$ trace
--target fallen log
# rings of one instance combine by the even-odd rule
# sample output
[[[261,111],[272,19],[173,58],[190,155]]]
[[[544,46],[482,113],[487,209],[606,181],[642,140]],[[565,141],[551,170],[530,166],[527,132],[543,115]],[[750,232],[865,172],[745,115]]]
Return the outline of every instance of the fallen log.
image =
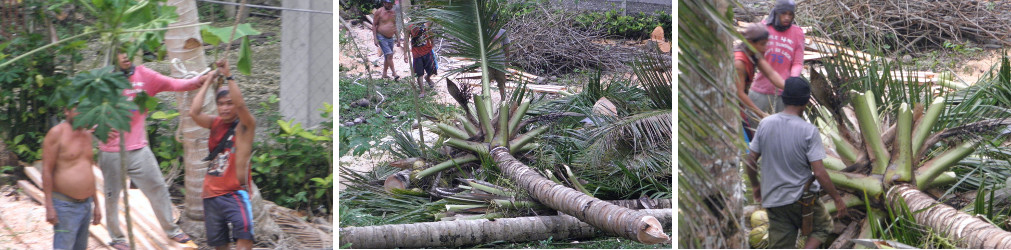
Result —
[[[569,215],[559,215],[555,216],[546,216],[511,218],[490,220],[486,219],[419,223],[360,227],[353,227],[341,228],[339,232],[340,246],[350,243],[352,248],[411,248],[434,247],[458,247],[498,241],[519,242],[543,240],[550,238],[555,239],[583,239],[596,237],[604,235],[601,231]],[[651,209],[638,211],[657,217],[665,228],[670,228],[672,221],[672,209]]]
[[[852,248],[854,244],[851,240],[856,236],[858,232],[857,227],[860,222],[851,222],[835,241],[830,245],[829,249],[848,249]]]
[[[643,205],[641,200],[635,199],[633,200],[608,200],[607,202],[620,206],[632,209],[667,209],[672,208],[672,199],[663,199],[649,200],[651,208],[648,208]]]
[[[916,223],[947,237],[960,248],[973,248],[977,249],[990,248],[1007,249],[1011,248],[1011,232],[1007,232],[996,226],[975,216],[960,211],[947,205],[939,203],[934,199],[923,192],[908,184],[902,184],[891,187],[886,196],[889,206],[896,210],[915,211],[913,215]],[[904,204],[909,208],[903,207]]]

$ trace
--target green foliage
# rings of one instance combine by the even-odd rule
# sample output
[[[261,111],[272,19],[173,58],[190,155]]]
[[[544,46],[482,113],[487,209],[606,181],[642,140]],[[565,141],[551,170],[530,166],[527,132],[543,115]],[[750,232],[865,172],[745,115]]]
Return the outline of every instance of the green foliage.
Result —
[[[252,156],[253,181],[259,186],[264,199],[271,200],[282,206],[293,208],[304,208],[318,210],[323,213],[331,213],[333,196],[332,189],[333,179],[332,170],[333,164],[332,121],[323,122],[320,126],[314,129],[304,129],[300,123],[293,123],[289,121],[278,120],[279,128],[276,133],[269,133],[270,137],[266,141],[256,143],[255,147],[259,153]],[[331,118],[332,105],[326,104],[320,109],[322,118]]]
[[[346,1],[340,1],[340,7],[342,11],[347,11],[354,14],[360,14],[363,16],[356,16],[352,18],[359,18],[364,19],[364,15],[371,15],[372,11],[383,6],[378,0],[348,0]]]
[[[216,46],[223,42],[231,43],[241,38],[241,46],[239,53],[238,61],[236,64],[236,68],[242,73],[246,75],[251,75],[251,56],[249,36],[262,34],[257,30],[255,30],[248,22],[237,26],[228,26],[215,28],[207,25],[201,26],[201,32],[203,40],[213,46]],[[233,35],[233,28],[234,30],[234,38]]]
[[[648,38],[650,33],[658,26],[662,26],[666,40],[670,41],[672,34],[672,21],[669,17],[670,15],[660,11],[652,14],[642,13],[630,13],[627,15],[622,15],[622,10],[618,9],[605,12],[590,12],[578,15],[575,17],[578,24],[584,27],[594,26],[603,28],[608,34],[628,39],[634,39],[639,40],[644,38]]]
[[[77,128],[94,128],[94,135],[101,141],[106,141],[112,129],[126,132],[130,130],[131,110],[138,110],[138,105],[123,96],[123,90],[132,88],[131,82],[120,72],[113,70],[114,65],[79,73],[74,77],[70,86],[65,91],[72,94],[66,94],[66,102],[72,105],[76,103],[77,110],[80,114],[74,119],[73,126]]]
[[[173,124],[174,118],[180,115],[178,112],[174,111],[167,112],[163,111],[156,111],[148,116],[152,121],[147,128],[149,144],[156,158],[162,173],[168,173],[173,167],[180,166],[183,162],[184,150],[181,142],[177,141],[175,136],[176,128],[176,124]],[[163,103],[159,103],[157,110],[173,110],[170,105]],[[177,178],[174,180],[169,180],[167,184],[170,186],[174,184],[182,184],[183,178]]]

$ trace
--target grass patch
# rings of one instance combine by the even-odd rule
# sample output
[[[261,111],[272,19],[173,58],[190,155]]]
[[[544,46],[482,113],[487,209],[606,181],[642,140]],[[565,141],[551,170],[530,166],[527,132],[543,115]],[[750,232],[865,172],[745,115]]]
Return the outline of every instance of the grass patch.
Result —
[[[338,122],[341,127],[340,134],[341,156],[348,154],[360,155],[373,146],[377,146],[382,139],[393,134],[395,128],[409,130],[411,125],[417,117],[415,106],[421,107],[422,116],[437,117],[444,117],[455,112],[460,112],[457,107],[437,103],[433,97],[417,98],[417,94],[403,78],[398,83],[391,80],[380,80],[358,79],[344,75],[339,82],[339,105]],[[355,104],[363,99],[368,100],[368,106],[362,106]],[[374,85],[374,92],[369,96],[369,85]],[[363,122],[352,125],[356,119]]]

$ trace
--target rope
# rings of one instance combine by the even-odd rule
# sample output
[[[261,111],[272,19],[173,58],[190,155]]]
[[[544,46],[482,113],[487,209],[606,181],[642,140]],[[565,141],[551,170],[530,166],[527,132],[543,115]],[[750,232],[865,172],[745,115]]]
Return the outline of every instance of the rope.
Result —
[[[327,14],[331,15],[334,13],[332,12],[314,10],[302,9],[289,8],[270,6],[258,5],[254,5],[250,4],[245,6],[256,8],[276,10],[289,11],[294,11],[310,13],[323,14]],[[229,5],[238,5],[240,4],[230,2],[226,2],[210,0],[196,0],[199,1],[210,3]]]

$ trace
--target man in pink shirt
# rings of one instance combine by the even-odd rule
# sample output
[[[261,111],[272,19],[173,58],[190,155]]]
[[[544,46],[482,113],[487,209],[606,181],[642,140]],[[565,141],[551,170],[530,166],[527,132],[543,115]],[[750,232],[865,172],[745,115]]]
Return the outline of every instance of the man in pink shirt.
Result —
[[[764,21],[769,32],[769,36],[765,58],[772,67],[782,78],[799,77],[803,69],[804,37],[804,31],[798,26],[793,24],[795,15],[796,3],[792,0],[777,0],[768,18]],[[774,85],[767,76],[760,73],[755,79],[748,96],[757,107],[770,114],[781,112],[785,108],[779,97],[782,92],[783,85]],[[758,124],[758,120],[751,120],[752,124]]]
[[[173,221],[171,210],[172,205],[164,178],[157,161],[148,144],[145,122],[148,113],[134,110],[130,123],[131,130],[121,138],[116,130],[111,132],[107,142],[99,142],[99,162],[104,178],[105,204],[108,233],[113,240],[109,245],[117,249],[128,249],[123,232],[120,230],[118,200],[123,189],[121,181],[122,177],[119,148],[120,138],[124,140],[127,153],[127,172],[133,184],[139,188],[149,200],[156,218],[165,232],[173,241],[184,243],[190,240],[189,236],[182,232]],[[199,88],[205,79],[217,72],[190,79],[176,79],[165,76],[142,65],[133,66],[128,56],[121,52],[118,56],[118,69],[124,73],[133,85],[133,89],[124,90],[124,96],[131,100],[141,91],[152,97],[160,92],[167,91],[179,92],[193,90]]]

